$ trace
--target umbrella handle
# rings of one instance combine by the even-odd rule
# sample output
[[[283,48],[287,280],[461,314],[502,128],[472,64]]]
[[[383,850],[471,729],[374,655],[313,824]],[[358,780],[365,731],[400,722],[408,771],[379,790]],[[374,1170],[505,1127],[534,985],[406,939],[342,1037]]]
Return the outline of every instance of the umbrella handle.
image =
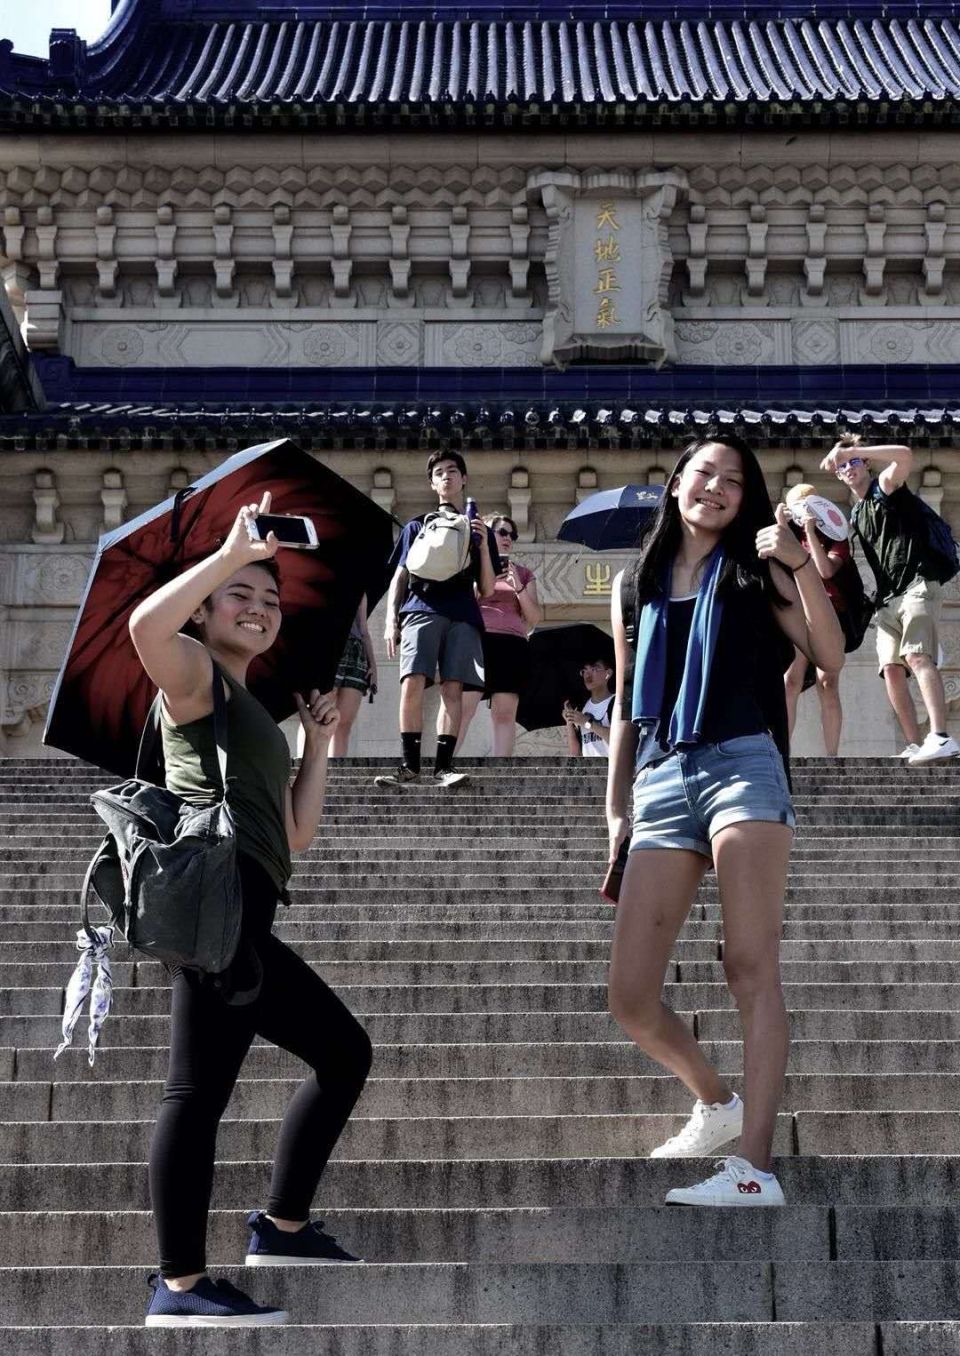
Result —
[[[170,527],[171,539],[175,544],[179,542],[182,512],[186,498],[194,492],[194,485],[189,485],[179,490],[175,495]]]

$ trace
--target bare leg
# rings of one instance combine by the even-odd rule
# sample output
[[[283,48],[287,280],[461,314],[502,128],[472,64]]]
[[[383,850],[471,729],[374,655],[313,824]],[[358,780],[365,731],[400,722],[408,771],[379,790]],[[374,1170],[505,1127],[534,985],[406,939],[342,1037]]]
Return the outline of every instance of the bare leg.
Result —
[[[519,700],[518,695],[513,693],[493,693],[491,708],[493,727],[493,757],[511,757],[514,751],[516,735],[516,716]]]
[[[947,718],[944,686],[940,672],[931,656],[925,654],[907,655],[906,660],[918,684],[923,702],[929,717],[931,731],[945,731]]]
[[[422,733],[423,715],[423,700],[426,682],[425,676],[420,674],[411,674],[403,680],[401,685],[400,706],[400,733]]]
[[[458,735],[461,726],[463,697],[463,683],[456,681],[448,681],[440,683],[440,707],[437,719],[437,735]]]
[[[332,738],[331,757],[343,757],[347,756],[352,729],[361,705],[363,694],[355,688],[337,688],[337,708],[340,715],[340,720]]]
[[[782,1100],[789,1045],[788,1023],[781,983],[779,953],[783,919],[783,907],[792,832],[786,825],[761,822],[744,822],[722,829],[713,839],[724,929],[724,970],[741,1016],[744,1052],[744,1121],[740,1144],[742,1156],[760,1171],[769,1170],[777,1112]]]
[[[826,754],[830,757],[836,757],[838,753],[842,727],[842,710],[839,687],[839,673],[817,669],[817,680],[821,711],[821,718]]]
[[[459,753],[461,747],[467,736],[471,724],[482,698],[482,693],[475,691],[463,692],[462,699],[462,710],[461,721],[456,752]]]
[[[790,737],[792,737],[796,722],[798,701],[802,691],[802,687],[808,661],[806,656],[800,650],[796,648],[794,660],[784,674],[785,694],[787,707]]]
[[[646,1053],[678,1076],[696,1097],[707,1103],[729,1102],[733,1091],[707,1062],[690,1028],[661,999],[666,970],[678,935],[683,926],[708,863],[699,853],[677,849],[646,849],[631,853],[626,867],[616,917],[608,981],[609,1010],[623,1030]]]
[[[921,739],[915,706],[909,690],[907,670],[901,664],[889,664],[884,667],[883,673],[887,694],[908,744],[919,744]]]

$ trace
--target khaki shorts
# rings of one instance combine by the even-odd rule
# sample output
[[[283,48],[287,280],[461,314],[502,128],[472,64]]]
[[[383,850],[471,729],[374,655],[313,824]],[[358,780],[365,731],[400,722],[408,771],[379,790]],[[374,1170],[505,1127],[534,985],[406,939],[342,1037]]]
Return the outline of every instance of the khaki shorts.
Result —
[[[886,666],[897,664],[907,668],[906,657],[911,655],[926,654],[936,661],[938,656],[938,624],[940,619],[942,586],[934,581],[918,579],[906,592],[890,600],[876,612],[878,662],[881,675]]]

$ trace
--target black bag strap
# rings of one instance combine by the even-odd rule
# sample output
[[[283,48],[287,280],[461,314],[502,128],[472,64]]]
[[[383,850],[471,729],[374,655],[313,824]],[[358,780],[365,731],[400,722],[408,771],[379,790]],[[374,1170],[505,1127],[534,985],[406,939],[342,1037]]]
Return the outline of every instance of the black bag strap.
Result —
[[[138,780],[149,781],[148,773],[152,766],[162,767],[161,707],[162,693],[158,692],[150,708],[142,733],[137,757],[135,775]],[[213,671],[212,693],[214,734],[216,744],[221,786],[221,799],[225,800],[227,792],[227,761],[228,757],[227,734],[228,724],[225,698],[223,689],[224,679],[221,667],[211,659]]]
[[[111,924],[116,927],[122,927],[123,918],[117,916],[113,909],[101,896],[94,883],[96,872],[104,863],[112,857],[116,860],[116,846],[111,836],[107,835],[102,841],[88,866],[81,890],[81,920],[82,926],[91,942],[96,943],[97,939],[90,921],[89,911],[91,894],[97,902],[110,916]]]

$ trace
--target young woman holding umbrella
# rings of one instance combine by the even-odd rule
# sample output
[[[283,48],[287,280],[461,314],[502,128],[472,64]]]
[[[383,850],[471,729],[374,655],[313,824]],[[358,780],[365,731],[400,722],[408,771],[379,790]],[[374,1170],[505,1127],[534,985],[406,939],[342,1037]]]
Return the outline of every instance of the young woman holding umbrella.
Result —
[[[740,1138],[739,1155],[726,1158],[721,1170],[698,1185],[668,1192],[667,1203],[711,1206],[784,1204],[782,1189],[770,1170],[773,1135],[787,1061],[788,1029],[779,971],[779,952],[788,861],[795,822],[784,759],[787,753],[783,670],[797,646],[817,667],[836,672],[844,662],[842,633],[818,572],[787,524],[783,505],[774,520],[759,464],[744,442],[731,438],[696,443],[687,449],[672,472],[655,521],[635,562],[615,581],[612,614],[619,682],[611,738],[607,801],[611,862],[629,834],[629,853],[620,893],[609,974],[609,1006],[620,1025],[645,1052],[675,1073],[698,1099],[685,1129],[652,1152],[654,1157],[703,1157]],[[745,1102],[708,1063],[690,1029],[660,1000],[666,967],[701,880],[711,864],[717,871],[724,930],[724,970],[742,1018]],[[633,780],[633,823],[626,817]],[[629,683],[633,647],[636,651],[635,674]]]
[[[227,796],[236,824],[243,903],[242,946],[219,987],[193,970],[173,972],[169,1073],[150,1152],[150,1184],[161,1258],[146,1321],[149,1326],[253,1325],[284,1322],[287,1315],[277,1307],[259,1305],[227,1282],[214,1282],[206,1275],[205,1244],[217,1128],[252,1040],[258,1034],[303,1059],[313,1070],[287,1106],[280,1130],[267,1210],[251,1214],[247,1263],[255,1265],[356,1261],[308,1217],[318,1179],[364,1085],[372,1057],[369,1038],[347,1009],[305,962],[271,934],[273,919],[291,872],[290,854],[309,847],[323,810],[329,742],[338,720],[333,694],[296,697],[305,740],[302,766],[291,788],[287,739],[246,687],[247,668],[276,640],[281,620],[281,584],[275,537],[253,541],[247,527],[271,502],[266,494],[260,503],[241,508],[223,548],[152,594],[131,616],[130,633],[143,666],[164,695],[161,715],[166,784],[183,797],[205,802],[218,797],[219,778],[213,727],[213,682],[222,682],[227,700],[229,773]],[[250,987],[262,968],[259,995],[247,1004],[231,1004],[230,994]]]

